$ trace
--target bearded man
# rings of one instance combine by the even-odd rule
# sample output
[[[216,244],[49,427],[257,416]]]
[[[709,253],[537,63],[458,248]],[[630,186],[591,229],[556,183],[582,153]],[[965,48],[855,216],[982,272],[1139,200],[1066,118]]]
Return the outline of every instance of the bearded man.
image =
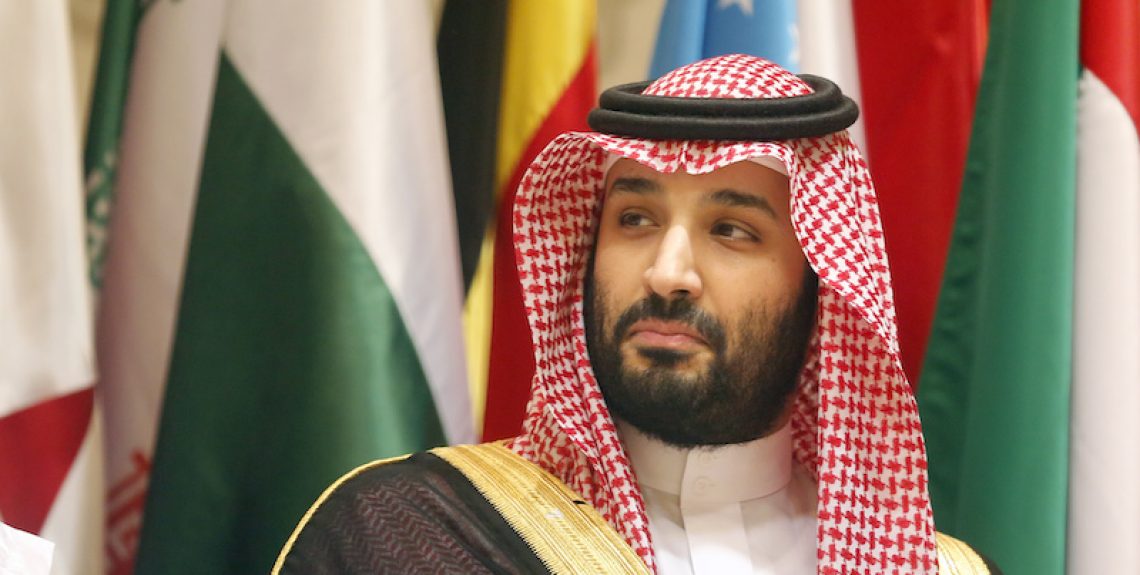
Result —
[[[865,164],[845,131],[857,117],[856,105],[826,79],[792,74],[760,58],[730,54],[680,68],[652,82],[607,90],[589,121],[596,132],[561,134],[536,158],[519,187],[514,214],[516,255],[533,340],[536,371],[522,433],[509,442],[448,448],[361,466],[330,487],[306,514],[279,558],[274,573],[476,572],[595,573],[987,573],[992,568],[966,545],[935,532],[926,485],[926,459],[914,397],[899,360],[890,280],[874,192]]]

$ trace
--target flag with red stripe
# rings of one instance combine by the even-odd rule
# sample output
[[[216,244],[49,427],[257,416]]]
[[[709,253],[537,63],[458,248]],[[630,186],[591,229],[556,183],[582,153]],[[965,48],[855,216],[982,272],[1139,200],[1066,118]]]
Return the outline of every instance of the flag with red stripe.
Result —
[[[913,384],[917,383],[931,329],[963,175],[985,45],[987,12],[982,0],[971,0],[963,2],[857,3],[852,4],[867,155],[880,206],[886,246],[890,259],[903,366]]]
[[[486,406],[482,438],[490,440],[517,435],[524,414],[534,368],[530,332],[526,322],[515,262],[510,219],[514,193],[525,169],[550,140],[563,131],[588,129],[584,119],[596,100],[596,71],[595,14],[593,4],[571,1],[537,3],[515,0],[508,5],[497,159],[498,206],[493,240],[486,245],[467,304],[469,356],[476,397],[485,388]]]
[[[102,447],[99,412],[95,405],[90,295],[83,244],[83,194],[67,6],[63,0],[0,3],[0,53],[20,56],[9,58],[0,82],[0,202],[0,326],[0,521],[55,542],[56,573],[101,573],[102,497]]]
[[[1078,107],[1076,236],[1074,303],[1074,354],[1067,570],[1071,573],[1140,573],[1140,495],[1140,452],[1135,448],[1140,438],[1140,331],[1140,64],[1140,4],[1133,0],[1082,0],[1081,12],[1080,76]]]

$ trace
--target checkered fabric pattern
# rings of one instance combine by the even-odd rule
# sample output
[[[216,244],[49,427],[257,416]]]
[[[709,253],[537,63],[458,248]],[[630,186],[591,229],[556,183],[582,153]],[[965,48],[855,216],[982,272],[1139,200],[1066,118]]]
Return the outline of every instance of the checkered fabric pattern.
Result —
[[[818,572],[822,574],[936,574],[935,532],[927,488],[926,457],[914,396],[900,364],[890,277],[874,190],[865,163],[845,131],[825,136],[776,142],[650,141],[593,133],[567,133],[558,137],[536,158],[519,186],[513,218],[517,262],[534,344],[536,371],[522,435],[511,444],[516,452],[547,469],[589,500],[626,540],[652,570],[656,570],[643,499],[587,358],[583,316],[583,284],[603,195],[603,163],[608,154],[629,158],[662,172],[704,173],[756,156],[772,156],[785,163],[791,184],[791,213],[796,234],[810,264],[820,277],[817,324],[793,407],[794,457],[818,478]],[[704,60],[669,73],[647,87],[646,95],[722,98],[781,98],[812,91],[801,79],[767,61],[750,56],[732,55]]]

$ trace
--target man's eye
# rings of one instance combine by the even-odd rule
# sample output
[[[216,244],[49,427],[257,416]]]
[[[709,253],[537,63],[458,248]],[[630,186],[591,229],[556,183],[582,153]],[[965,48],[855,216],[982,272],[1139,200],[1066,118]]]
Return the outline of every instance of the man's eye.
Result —
[[[652,221],[647,217],[642,214],[634,212],[628,212],[621,214],[619,222],[622,227],[638,227],[651,225]]]
[[[738,225],[727,223],[719,223],[714,225],[711,232],[713,235],[732,240],[747,241],[759,241],[758,235]]]

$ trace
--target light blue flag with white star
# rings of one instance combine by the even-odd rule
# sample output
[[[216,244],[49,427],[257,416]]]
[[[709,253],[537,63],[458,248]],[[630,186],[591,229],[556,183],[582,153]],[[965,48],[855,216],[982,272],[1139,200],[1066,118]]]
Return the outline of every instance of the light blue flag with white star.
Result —
[[[649,76],[655,78],[671,70],[704,58],[731,53],[744,53],[766,58],[794,72],[799,70],[796,0],[667,0],[662,16]]]

